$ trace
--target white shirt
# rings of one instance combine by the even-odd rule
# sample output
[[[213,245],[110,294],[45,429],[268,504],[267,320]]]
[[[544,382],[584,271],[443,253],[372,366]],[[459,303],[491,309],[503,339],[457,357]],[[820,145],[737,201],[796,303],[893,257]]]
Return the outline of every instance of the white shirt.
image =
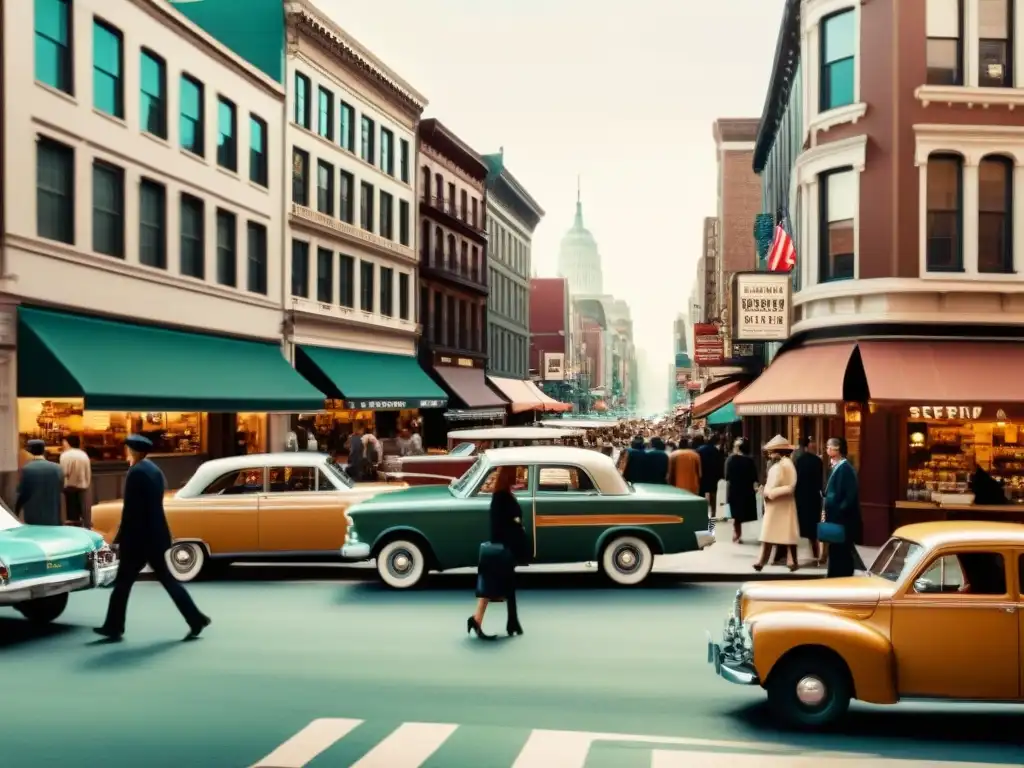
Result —
[[[59,461],[64,477],[64,488],[87,489],[91,487],[91,462],[87,454],[79,448],[69,448],[61,453]]]

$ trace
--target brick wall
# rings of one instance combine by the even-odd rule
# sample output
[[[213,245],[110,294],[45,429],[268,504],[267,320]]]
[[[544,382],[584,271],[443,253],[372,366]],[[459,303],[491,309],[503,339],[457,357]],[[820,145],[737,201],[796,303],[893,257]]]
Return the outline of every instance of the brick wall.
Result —
[[[761,211],[761,179],[753,170],[753,151],[743,151],[727,150],[722,152],[721,168],[722,178],[722,206],[720,228],[722,268],[724,273],[731,274],[735,272],[756,269],[756,249],[753,237],[754,216]]]

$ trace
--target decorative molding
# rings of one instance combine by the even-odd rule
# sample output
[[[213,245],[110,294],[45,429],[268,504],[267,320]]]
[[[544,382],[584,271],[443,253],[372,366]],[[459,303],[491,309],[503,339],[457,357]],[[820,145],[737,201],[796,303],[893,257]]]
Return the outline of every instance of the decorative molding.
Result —
[[[1024,106],[1024,88],[1005,88],[931,85],[923,85],[915,89],[914,95],[926,108],[935,103],[950,106],[957,104],[966,104],[970,109],[977,105],[987,110],[991,106],[1006,107],[1011,112],[1018,106]]]
[[[913,128],[915,135],[915,165],[919,167],[927,162],[930,155],[936,152],[949,152],[962,155],[966,164],[975,166],[987,155],[997,154],[1013,157],[1017,165],[1024,165],[1024,126],[989,125],[915,124]]]
[[[293,296],[290,299],[289,309],[297,314],[327,322],[376,331],[391,331],[402,335],[417,336],[421,330],[420,325],[412,320],[402,320],[396,317],[387,317],[376,313],[366,312],[359,309],[321,302],[311,299]]]
[[[485,180],[477,179],[473,178],[469,173],[443,154],[437,149],[422,139],[419,145],[420,154],[427,156],[433,161],[441,165],[446,169],[465,183],[481,194],[479,198],[482,202],[485,189]]]
[[[320,230],[328,232],[359,245],[369,246],[378,252],[398,259],[410,265],[418,265],[418,258],[415,250],[410,246],[404,246],[361,228],[293,202],[290,207],[289,216],[290,223],[311,225]],[[410,237],[412,234],[413,221],[410,221]]]
[[[796,158],[795,167],[798,184],[807,185],[816,181],[819,175],[829,170],[850,166],[862,173],[866,165],[866,150],[868,138],[866,134],[856,136],[833,142],[824,143],[802,153]]]
[[[819,113],[812,117],[809,123],[809,131],[814,132],[827,132],[834,127],[845,124],[855,124],[866,115],[867,106],[863,101]]]
[[[801,55],[804,61],[801,71],[803,86],[803,137],[805,142],[816,143],[816,134],[845,123],[856,123],[866,111],[860,112],[861,101],[861,64],[865,49],[862,37],[862,0],[803,0],[801,11]],[[821,38],[820,23],[827,17],[846,10],[854,11],[854,61],[853,104],[820,113]]]
[[[862,0],[803,0],[801,11],[801,31],[805,33],[818,26],[822,19],[844,10],[850,9],[854,10],[859,9]],[[861,48],[857,47],[856,53],[859,57]]]

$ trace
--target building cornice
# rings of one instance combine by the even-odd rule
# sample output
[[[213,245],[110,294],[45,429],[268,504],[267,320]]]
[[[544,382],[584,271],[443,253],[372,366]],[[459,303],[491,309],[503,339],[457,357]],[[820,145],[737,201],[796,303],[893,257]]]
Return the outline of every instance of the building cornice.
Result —
[[[503,155],[499,153],[483,156],[483,160],[489,167],[487,186],[490,193],[499,202],[513,215],[520,216],[531,232],[536,229],[545,212],[536,201],[504,166]]]
[[[387,257],[410,266],[418,265],[418,257],[414,249],[348,223],[293,202],[290,205],[288,222],[293,226],[308,228],[343,239],[354,245],[370,249],[379,255]]]
[[[421,143],[421,151],[437,160],[454,172],[458,172],[476,185],[482,192],[489,170],[481,156],[439,121],[434,117],[419,122],[418,132]]]
[[[753,169],[759,175],[765,167],[780,124],[788,106],[789,98],[800,60],[801,0],[786,0],[779,32],[768,90],[758,129],[754,156]]]

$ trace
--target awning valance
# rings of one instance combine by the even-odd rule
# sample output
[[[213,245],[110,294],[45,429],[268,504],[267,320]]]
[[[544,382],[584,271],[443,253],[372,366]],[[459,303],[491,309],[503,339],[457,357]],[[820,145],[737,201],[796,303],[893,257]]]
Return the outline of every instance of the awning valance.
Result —
[[[465,409],[478,409],[485,408],[506,410],[508,406],[507,401],[497,394],[487,385],[485,373],[482,369],[451,366],[436,366],[434,371],[450,394],[459,401]]]
[[[543,406],[542,410],[549,412],[566,412],[571,411],[573,406],[571,404],[559,401],[551,397],[546,393],[532,381],[528,380],[524,382],[536,395],[541,402]]]
[[[509,407],[512,413],[520,413],[543,410],[543,403],[528,386],[526,381],[496,376],[488,376],[487,378],[509,402]]]
[[[18,397],[48,398],[82,398],[86,410],[117,411],[252,412],[307,412],[324,410],[324,396],[289,365],[277,343],[251,341],[155,327],[48,310],[21,307],[18,311]]]
[[[691,405],[691,416],[695,419],[701,419],[733,400],[744,387],[744,382],[738,382],[734,381],[704,393],[695,398]]]
[[[734,405],[739,416],[778,415],[830,416],[838,414],[840,405],[843,401],[843,386],[849,362],[857,343],[852,341],[799,347],[779,355],[758,378],[734,398]]]

